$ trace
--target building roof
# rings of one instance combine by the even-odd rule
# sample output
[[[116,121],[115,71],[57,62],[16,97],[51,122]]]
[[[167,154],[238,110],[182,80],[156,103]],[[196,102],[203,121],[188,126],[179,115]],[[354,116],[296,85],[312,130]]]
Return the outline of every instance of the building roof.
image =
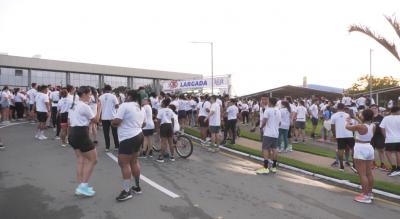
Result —
[[[274,97],[278,97],[280,98],[286,96],[290,96],[293,98],[301,98],[308,97],[313,95],[318,96],[323,96],[329,99],[334,99],[338,97],[341,97],[342,95],[341,93],[331,92],[314,89],[295,86],[289,85],[285,85],[287,86],[283,86],[276,88],[255,93],[243,96],[241,97],[244,98],[257,98],[263,95],[266,95]]]
[[[0,66],[2,67],[19,68],[41,70],[56,71],[68,72],[85,73],[93,73],[106,75],[125,76],[129,76],[145,78],[154,78],[170,80],[193,79],[197,79],[202,78],[202,75],[198,74],[185,73],[166,71],[144,69],[123,67],[111,66],[105,65],[74,62],[35,58],[23,57],[18,56],[4,55],[0,54]]]

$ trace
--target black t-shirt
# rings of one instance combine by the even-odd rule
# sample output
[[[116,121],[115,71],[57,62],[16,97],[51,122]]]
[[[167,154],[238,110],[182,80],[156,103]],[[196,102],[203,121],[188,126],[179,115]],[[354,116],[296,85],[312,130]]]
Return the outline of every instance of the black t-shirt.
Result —
[[[373,118],[373,122],[375,125],[375,129],[374,138],[384,138],[384,137],[381,131],[380,124],[382,121],[384,117],[381,115],[377,115],[377,116]]]

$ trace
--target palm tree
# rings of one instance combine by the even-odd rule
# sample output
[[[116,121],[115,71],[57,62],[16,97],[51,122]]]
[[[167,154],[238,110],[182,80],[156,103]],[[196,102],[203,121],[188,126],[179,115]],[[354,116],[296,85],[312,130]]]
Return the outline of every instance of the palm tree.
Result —
[[[380,35],[372,31],[368,26],[362,25],[351,25],[348,31],[351,33],[352,32],[360,32],[374,39],[375,40],[385,48],[400,62],[400,59],[399,54],[394,43],[393,42],[389,42],[387,39]],[[400,40],[400,23],[396,18],[394,15],[392,17],[388,16],[385,15],[386,20],[389,22],[396,32]]]

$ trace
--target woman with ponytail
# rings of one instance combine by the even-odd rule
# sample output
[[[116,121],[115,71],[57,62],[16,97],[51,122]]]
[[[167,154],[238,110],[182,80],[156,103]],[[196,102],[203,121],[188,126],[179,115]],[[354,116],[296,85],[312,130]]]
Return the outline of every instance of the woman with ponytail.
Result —
[[[144,137],[141,129],[145,126],[145,120],[146,118],[144,113],[141,109],[141,95],[135,90],[130,90],[127,94],[126,102],[122,103],[119,107],[116,117],[112,120],[111,125],[114,127],[118,127],[118,137],[119,141],[118,156],[118,163],[121,169],[123,181],[122,186],[123,190],[116,199],[118,201],[125,201],[133,197],[133,192],[137,194],[142,192],[139,184],[140,178],[140,167],[138,159],[137,160],[140,148],[143,143]],[[131,179],[133,175],[136,186],[131,187]]]
[[[95,115],[87,103],[90,101],[91,91],[90,87],[86,86],[82,86],[74,93],[72,104],[68,114],[69,124],[69,143],[73,148],[77,158],[77,179],[80,184],[75,190],[75,194],[90,197],[95,195],[93,188],[88,186],[88,182],[91,176],[97,161],[97,153],[94,144],[91,140],[89,134],[89,127],[91,123],[97,123],[99,117],[98,113]]]

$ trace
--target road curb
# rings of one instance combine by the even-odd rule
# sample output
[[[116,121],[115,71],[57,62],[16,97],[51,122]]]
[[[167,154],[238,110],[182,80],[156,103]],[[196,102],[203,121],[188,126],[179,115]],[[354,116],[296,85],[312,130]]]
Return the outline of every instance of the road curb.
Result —
[[[296,172],[315,177],[339,184],[345,186],[357,189],[361,189],[361,185],[356,184],[351,182],[347,180],[342,180],[315,173],[295,167],[285,164],[280,163],[279,166]],[[238,155],[250,158],[257,161],[263,161],[264,159],[260,157],[252,155],[242,152],[220,145],[219,144],[219,148],[230,152]],[[400,200],[400,195],[398,195],[380,190],[376,189],[373,189],[373,193],[378,194],[385,197],[397,200]],[[191,135],[185,133],[185,135],[199,142],[203,142],[202,141],[201,139]]]

